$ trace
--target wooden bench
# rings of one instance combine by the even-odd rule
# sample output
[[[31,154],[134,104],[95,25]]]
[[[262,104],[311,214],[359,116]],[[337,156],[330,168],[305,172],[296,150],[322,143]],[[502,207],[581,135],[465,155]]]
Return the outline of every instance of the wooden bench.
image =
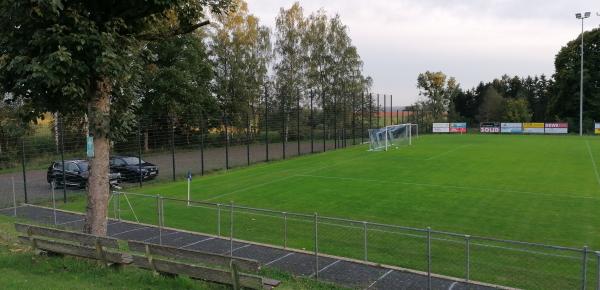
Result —
[[[119,247],[118,240],[113,238],[102,237],[81,233],[39,226],[15,223],[15,228],[19,233],[26,234],[26,236],[22,235],[18,237],[22,243],[31,245],[33,249],[61,255],[68,255],[92,259],[102,261],[105,265],[114,266],[118,266],[132,263],[133,259],[131,255],[118,251]]]
[[[177,275],[183,274],[191,278],[217,282],[219,283],[233,285],[233,289],[239,289],[240,287],[254,289],[270,289],[278,286],[280,282],[276,280],[269,279],[256,275],[260,269],[260,265],[258,261],[254,260],[198,251],[133,241],[128,241],[130,251],[144,253],[140,255],[133,254],[133,264],[139,267],[152,270],[156,272]]]
[[[260,268],[259,262],[255,260],[233,257],[217,254],[132,241],[127,241],[130,252],[143,254],[131,254],[119,250],[119,242],[116,238],[102,237],[76,232],[41,226],[15,223],[15,229],[20,233],[25,234],[19,236],[19,240],[37,250],[60,255],[68,255],[97,260],[108,266],[119,266],[131,264],[140,268],[149,269],[162,274],[173,275],[185,275],[191,278],[232,285],[234,289],[246,288],[257,289],[270,289],[279,285],[279,281],[265,278],[257,275]]]

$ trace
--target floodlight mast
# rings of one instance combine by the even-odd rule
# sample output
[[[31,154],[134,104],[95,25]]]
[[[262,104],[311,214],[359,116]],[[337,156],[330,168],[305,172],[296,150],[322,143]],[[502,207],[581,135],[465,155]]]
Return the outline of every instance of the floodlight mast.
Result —
[[[576,18],[581,20],[581,50],[580,73],[580,110],[579,131],[579,135],[582,136],[583,130],[583,74],[584,52],[584,21],[585,19],[590,17],[591,16],[591,12],[587,12],[583,13],[576,13]]]

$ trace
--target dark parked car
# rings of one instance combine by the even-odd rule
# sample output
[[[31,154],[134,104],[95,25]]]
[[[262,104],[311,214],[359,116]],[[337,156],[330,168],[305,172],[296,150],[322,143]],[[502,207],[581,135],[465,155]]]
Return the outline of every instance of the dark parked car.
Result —
[[[47,179],[48,183],[54,182],[55,186],[62,187],[63,185],[63,173],[66,185],[68,187],[86,188],[89,175],[89,165],[87,160],[65,160],[64,162],[65,170],[63,170],[61,161],[54,161],[49,167],[47,173]],[[112,188],[118,186],[121,176],[120,174],[111,170],[109,177],[109,182]]]
[[[158,166],[140,159],[138,157],[128,156],[111,156],[110,159],[110,165],[111,171],[117,172],[121,174],[122,178],[127,181],[134,182],[139,181],[141,175],[142,180],[150,180],[155,178],[158,176],[159,170]]]

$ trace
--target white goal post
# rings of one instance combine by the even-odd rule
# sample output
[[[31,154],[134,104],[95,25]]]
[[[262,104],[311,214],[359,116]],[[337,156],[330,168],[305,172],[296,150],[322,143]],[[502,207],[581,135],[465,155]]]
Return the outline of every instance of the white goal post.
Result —
[[[418,136],[418,124],[404,124],[392,125],[377,129],[368,129],[369,137],[369,151],[379,151],[384,150],[386,151],[391,148],[399,148],[399,146],[412,145],[412,139],[414,135]]]

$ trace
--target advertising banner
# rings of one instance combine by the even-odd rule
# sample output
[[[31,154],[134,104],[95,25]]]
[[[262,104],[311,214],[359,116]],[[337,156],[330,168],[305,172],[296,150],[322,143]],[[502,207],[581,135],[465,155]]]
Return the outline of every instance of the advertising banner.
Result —
[[[467,131],[467,123],[461,122],[463,123],[450,123],[450,132],[453,133],[466,133]]]
[[[449,133],[450,131],[450,124],[448,123],[433,123],[432,132],[435,133]]]
[[[567,134],[568,132],[568,123],[545,123],[545,133],[548,134]]]
[[[600,134],[600,123],[595,123],[595,131],[594,129],[595,134]]]
[[[500,123],[498,122],[484,122],[480,124],[480,132],[483,133],[500,133],[501,129]]]
[[[523,133],[542,134],[544,133],[544,123],[523,123]]]
[[[522,123],[501,123],[501,133],[521,133],[523,132]]]

